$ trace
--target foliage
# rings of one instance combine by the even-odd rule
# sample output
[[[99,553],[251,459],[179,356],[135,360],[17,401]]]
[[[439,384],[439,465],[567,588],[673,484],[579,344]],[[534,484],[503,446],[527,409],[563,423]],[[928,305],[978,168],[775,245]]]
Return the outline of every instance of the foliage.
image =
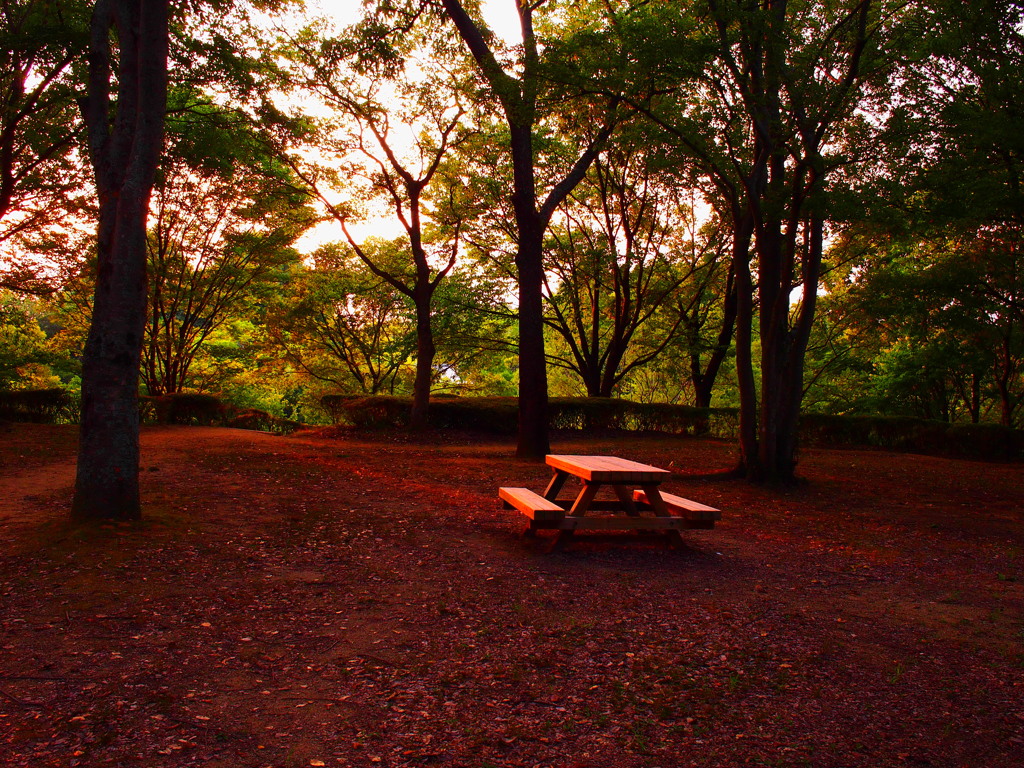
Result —
[[[10,293],[0,291],[0,389],[15,388],[34,388],[55,383],[49,365],[56,361],[56,356],[51,349],[37,316],[39,308],[33,302],[16,298]]]
[[[1015,460],[1024,458],[1024,432],[995,425],[953,425],[940,421],[898,416],[844,416],[820,414],[803,414],[799,425],[801,440],[811,446],[839,448],[879,448],[887,450],[994,460]],[[590,433],[614,430],[735,439],[738,429],[738,410],[733,408],[698,408],[660,403],[646,404],[611,398],[552,398],[550,428]],[[441,430],[456,429],[514,435],[516,428],[517,399],[505,397],[451,397],[432,400],[430,427]],[[412,401],[407,397],[383,396],[324,395],[322,402],[335,424],[364,429],[402,428],[408,425]]]
[[[611,398],[550,398],[550,428],[581,431],[604,430],[653,431],[677,434],[728,436],[735,434],[735,409],[702,409],[664,404],[643,404]],[[438,429],[465,429],[511,434],[516,430],[517,401],[511,397],[449,397],[434,399],[432,403],[430,425]],[[407,426],[411,402],[407,398],[388,396],[363,397],[347,395],[327,395],[322,398],[323,407],[331,414],[334,423],[370,429]]]
[[[286,166],[278,161],[243,115],[220,108],[193,94],[181,91],[173,95],[182,113],[169,121],[170,146],[164,157],[154,195],[148,249],[149,304],[143,360],[146,388],[151,395],[177,392],[195,384],[190,372],[212,334],[232,318],[254,317],[257,307],[279,294],[299,260],[292,244],[315,220],[312,212],[305,204],[307,198]]]
[[[74,150],[79,139],[81,121],[76,100],[81,90],[82,51],[86,48],[90,4],[80,0],[12,0],[4,4],[0,20],[0,249],[0,286],[38,294],[52,292],[47,265],[34,251],[44,248],[50,228],[60,224],[71,225],[85,204],[86,173]]]
[[[291,363],[313,378],[346,390],[372,394],[392,392],[405,386],[400,375],[416,346],[416,328],[409,305],[388,283],[380,279],[349,249],[340,245],[329,245],[317,250],[312,268],[300,273],[296,282],[294,303],[280,309],[272,320],[272,339]],[[364,244],[378,260],[401,259],[401,243],[373,240]]]
[[[1016,460],[1024,458],[1024,431],[1011,429],[993,424],[950,424],[946,422],[902,416],[842,416],[818,414],[803,414],[800,424],[801,437],[807,444],[824,447],[875,447],[888,450],[992,460]]]
[[[900,413],[950,421],[996,420],[1008,427],[1019,422],[1024,393],[1024,314],[1020,240],[1013,232],[984,230],[961,234],[949,224],[938,231],[916,232],[901,236],[888,232],[872,236],[863,230],[837,245],[837,249],[863,251],[856,273],[839,290],[845,292],[845,335],[858,343],[851,364],[873,366],[872,376],[861,388],[868,398],[861,407],[886,413]]]

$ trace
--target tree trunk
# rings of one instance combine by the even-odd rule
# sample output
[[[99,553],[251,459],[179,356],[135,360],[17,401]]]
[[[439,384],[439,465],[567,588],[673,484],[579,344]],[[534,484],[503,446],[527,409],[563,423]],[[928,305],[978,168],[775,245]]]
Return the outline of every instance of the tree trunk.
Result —
[[[740,462],[738,471],[749,478],[760,477],[757,438],[758,415],[756,386],[753,368],[753,338],[754,290],[750,267],[750,245],[753,232],[753,221],[750,213],[739,210],[739,203],[735,202],[733,208],[734,232],[732,257],[736,280],[736,369],[740,403],[739,422]]]
[[[431,293],[428,280],[426,291],[420,285],[415,298],[417,325],[417,357],[412,408],[410,418],[410,428],[419,431],[427,429],[429,422],[429,401],[432,383],[433,361],[436,354],[436,347],[433,336],[431,320]]]
[[[141,515],[138,478],[139,460],[138,384],[147,305],[146,284],[146,224],[149,200],[162,143],[167,84],[168,0],[98,0],[92,17],[89,62],[89,97],[83,105],[89,133],[90,157],[95,173],[99,200],[98,265],[93,313],[83,359],[81,435],[72,516],[75,520],[138,519]],[[110,120],[111,40],[116,32],[118,43],[118,94],[115,118]]]
[[[72,513],[74,519],[138,519],[141,514],[138,483],[139,441],[138,379],[146,305],[145,262],[136,258],[145,241],[145,212],[133,190],[126,185],[119,196],[101,207],[99,251],[103,255],[97,278],[92,319],[83,359],[81,429],[77,476]]]
[[[548,400],[543,311],[543,238],[545,226],[536,204],[531,116],[526,126],[511,125],[511,150],[514,178],[513,202],[518,233],[518,246],[515,259],[517,270],[519,297],[519,412],[517,457],[541,461],[549,451],[548,422]]]
[[[710,408],[714,385],[731,346],[736,324],[738,306],[737,285],[735,277],[737,268],[735,257],[730,266],[725,299],[723,309],[723,318],[717,341],[702,372],[698,355],[691,358],[691,380],[694,391],[694,406],[700,408]]]
[[[547,376],[544,337],[542,284],[543,280],[542,247],[543,226],[537,219],[524,221],[519,216],[519,246],[516,257],[518,273],[519,301],[519,412],[517,457],[541,461],[549,451]]]
[[[1013,427],[1013,416],[1015,408],[1014,398],[1010,390],[1010,383],[1014,368],[1011,346],[1010,333],[1006,333],[1002,339],[999,361],[999,366],[995,378],[1000,401],[1000,422],[1003,427]]]

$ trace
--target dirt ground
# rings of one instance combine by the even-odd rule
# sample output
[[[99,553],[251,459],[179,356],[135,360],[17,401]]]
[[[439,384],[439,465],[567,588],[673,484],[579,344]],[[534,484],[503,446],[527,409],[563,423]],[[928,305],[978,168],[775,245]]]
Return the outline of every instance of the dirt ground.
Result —
[[[421,766],[596,768],[703,766],[978,766],[1024,766],[1024,467],[871,451],[806,450],[799,468],[807,482],[785,493],[725,478],[736,451],[730,443],[690,439],[554,436],[559,453],[610,453],[674,470],[666,490],[722,508],[724,518],[714,530],[684,532],[685,547],[671,550],[659,535],[584,539],[555,554],[522,538],[523,519],[497,504],[498,485],[545,486],[548,469],[513,459],[511,442],[464,434],[346,434],[329,431],[281,437],[221,428],[148,428],[143,435],[144,522],[77,529],[65,522],[73,479],[73,428],[0,424],[0,766],[176,767]]]

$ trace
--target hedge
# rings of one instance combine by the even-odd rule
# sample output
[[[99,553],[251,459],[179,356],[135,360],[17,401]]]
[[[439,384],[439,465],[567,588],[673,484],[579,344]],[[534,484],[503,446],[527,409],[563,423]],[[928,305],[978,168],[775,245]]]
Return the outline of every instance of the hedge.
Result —
[[[62,388],[28,390],[0,390],[0,419],[9,421],[52,424],[77,422],[79,415],[79,404],[77,398]]]
[[[877,447],[889,450],[999,460],[1024,458],[1024,432],[990,424],[953,424],[906,417],[846,416],[803,414],[800,421],[800,441],[806,445],[826,447]],[[738,410],[730,408],[700,408],[667,404],[646,404],[607,398],[550,398],[549,403],[549,426],[553,429],[584,431],[618,430],[716,437],[734,439],[738,436]],[[517,432],[517,398],[507,397],[444,397],[430,400],[429,424],[435,429],[467,429],[508,435]],[[408,397],[380,396],[326,395],[320,402],[336,424],[368,429],[408,426],[412,402]]]
[[[223,423],[226,411],[220,399],[213,395],[193,393],[178,393],[160,396],[140,396],[140,414],[144,423],[191,425],[202,425],[209,426]]]
[[[278,433],[289,433],[302,426],[297,422],[277,417],[256,409],[241,409],[223,402],[214,395],[194,393],[177,393],[157,397],[149,396],[140,397],[140,415],[144,423],[159,424],[222,426]]]
[[[289,433],[302,426],[297,422],[277,417],[255,409],[241,409],[223,402],[214,395],[186,393],[155,397],[142,396],[139,400],[140,418],[143,424],[215,425],[280,433]],[[0,420],[49,424],[76,423],[80,420],[80,402],[78,394],[59,388],[36,390],[0,390]]]

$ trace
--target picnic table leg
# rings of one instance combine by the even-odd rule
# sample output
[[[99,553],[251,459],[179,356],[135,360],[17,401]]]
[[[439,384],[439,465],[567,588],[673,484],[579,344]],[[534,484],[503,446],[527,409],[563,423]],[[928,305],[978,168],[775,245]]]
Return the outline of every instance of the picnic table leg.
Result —
[[[580,517],[584,516],[600,487],[601,483],[597,482],[585,482],[582,488],[567,515],[570,516]],[[573,537],[574,531],[570,529],[559,531],[551,550],[561,550],[569,540]]]
[[[556,470],[551,479],[543,495],[547,499],[551,501],[556,501],[558,495],[561,491],[568,476],[567,472],[560,470]]]
[[[637,517],[640,513],[634,501],[631,493],[626,486],[615,484],[613,488],[620,502],[624,507],[627,514],[631,517]]]
[[[579,493],[568,514],[574,516],[584,516],[596,496],[601,484],[600,482],[585,482],[583,487]]]
[[[663,517],[670,517],[671,513],[660,493],[657,484],[641,484],[641,488],[644,490],[646,497],[656,516]],[[666,531],[670,541],[670,544],[676,548],[683,548],[685,544],[679,531],[675,529],[670,529]]]

